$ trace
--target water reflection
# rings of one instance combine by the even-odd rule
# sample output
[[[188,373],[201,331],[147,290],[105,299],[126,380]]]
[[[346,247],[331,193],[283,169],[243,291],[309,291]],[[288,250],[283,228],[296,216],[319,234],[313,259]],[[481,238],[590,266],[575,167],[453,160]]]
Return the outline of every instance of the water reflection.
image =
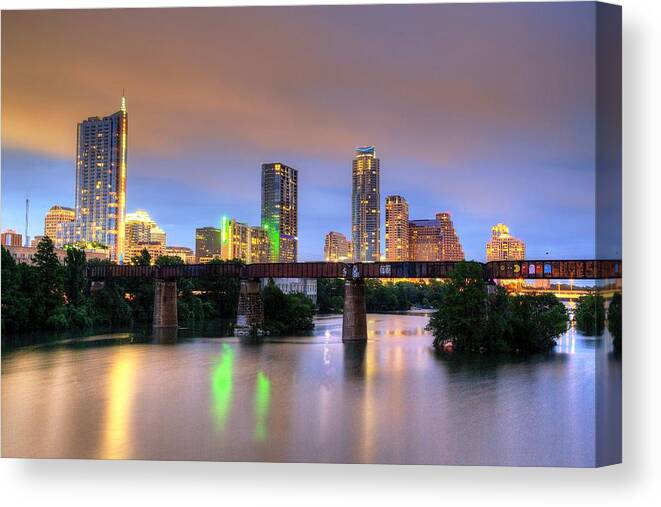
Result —
[[[135,351],[125,347],[120,347],[115,351],[112,364],[108,375],[107,392],[107,401],[104,419],[103,439],[100,457],[104,459],[125,459],[131,457],[130,450],[133,402],[135,393],[136,367],[137,363]]]
[[[258,441],[264,441],[267,437],[267,425],[270,405],[271,389],[271,383],[267,376],[262,371],[258,372],[255,384],[255,404],[254,408],[255,412],[255,423],[254,438]]]
[[[222,346],[222,351],[212,371],[211,383],[212,391],[212,408],[215,420],[217,430],[222,431],[225,427],[231,407],[233,388],[233,370],[234,352],[231,346],[224,342]]]
[[[264,339],[259,345],[231,338],[202,338],[191,331],[179,332],[177,344],[165,346],[129,335],[97,336],[53,346],[15,350],[2,356],[2,451],[5,456],[85,457],[249,461],[354,462],[590,466],[596,462],[595,399],[599,401],[598,411],[620,406],[611,393],[619,393],[619,358],[610,354],[609,337],[589,338],[569,329],[552,353],[533,357],[456,359],[439,358],[431,347],[432,338],[426,330],[427,315],[369,315],[369,343],[341,343],[341,316],[319,318],[313,335]],[[610,375],[608,385],[595,386],[595,367]]]

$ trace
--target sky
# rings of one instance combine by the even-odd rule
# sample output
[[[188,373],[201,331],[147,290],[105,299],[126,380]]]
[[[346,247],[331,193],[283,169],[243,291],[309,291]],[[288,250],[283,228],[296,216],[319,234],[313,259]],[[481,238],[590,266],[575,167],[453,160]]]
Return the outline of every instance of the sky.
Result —
[[[282,162],[299,169],[299,260],[322,260],[325,233],[332,230],[350,234],[351,163],[355,146],[374,145],[381,162],[382,218],[386,195],[399,194],[409,201],[411,219],[432,218],[439,211],[450,211],[468,259],[483,260],[492,225],[502,222],[527,243],[527,258],[592,258],[595,254],[595,13],[593,3],[498,4],[80,10],[2,12],[2,226],[24,231],[25,195],[30,197],[30,235],[43,234],[43,217],[52,204],[74,206],[76,124],[88,117],[116,112],[125,89],[129,116],[127,212],[145,208],[168,234],[168,244],[194,247],[194,228],[219,224],[222,214],[256,226],[260,219],[260,165],[265,162]],[[382,224],[382,253],[385,248],[385,231]]]

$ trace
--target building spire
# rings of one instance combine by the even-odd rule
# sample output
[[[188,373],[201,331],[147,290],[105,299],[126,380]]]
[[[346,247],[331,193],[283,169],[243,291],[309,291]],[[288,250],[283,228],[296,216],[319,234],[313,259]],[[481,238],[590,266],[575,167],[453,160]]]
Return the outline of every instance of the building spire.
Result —
[[[122,95],[120,105],[120,111],[125,112],[127,111],[126,102],[126,100],[124,88],[122,90]]]

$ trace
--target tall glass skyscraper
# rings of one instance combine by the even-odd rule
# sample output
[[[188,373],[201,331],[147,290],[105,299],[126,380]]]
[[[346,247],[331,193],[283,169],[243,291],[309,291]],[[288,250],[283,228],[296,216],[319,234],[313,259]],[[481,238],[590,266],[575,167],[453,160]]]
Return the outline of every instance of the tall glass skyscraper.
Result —
[[[371,262],[380,260],[380,162],[375,153],[374,146],[357,147],[353,161],[352,182],[352,231],[353,259],[357,262]]]
[[[262,191],[261,212],[261,225],[269,236],[270,262],[297,262],[298,226],[298,170],[281,163],[264,163],[262,167],[261,187]]]
[[[125,218],[126,196],[128,119],[125,97],[122,97],[119,111],[103,118],[91,117],[78,124],[77,133],[76,186],[75,204],[76,216],[75,236],[78,241],[99,243],[109,247],[111,259],[122,262],[125,248]]]

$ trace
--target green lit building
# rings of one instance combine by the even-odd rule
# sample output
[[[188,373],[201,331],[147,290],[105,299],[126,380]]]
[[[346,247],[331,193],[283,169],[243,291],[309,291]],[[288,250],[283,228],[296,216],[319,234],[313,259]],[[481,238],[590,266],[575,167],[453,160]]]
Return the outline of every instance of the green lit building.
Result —
[[[261,223],[262,227],[266,232],[269,238],[270,252],[269,256],[270,262],[297,262],[298,230],[298,170],[281,163],[264,163],[262,167],[261,190],[262,188]]]

